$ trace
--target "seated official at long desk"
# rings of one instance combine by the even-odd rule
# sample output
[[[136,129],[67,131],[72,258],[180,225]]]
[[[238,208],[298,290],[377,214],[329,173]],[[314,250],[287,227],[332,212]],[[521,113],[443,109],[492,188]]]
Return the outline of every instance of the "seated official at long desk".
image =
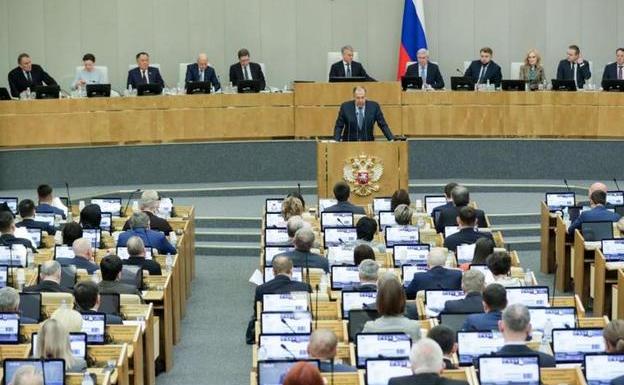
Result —
[[[73,83],[72,84],[71,89],[74,90],[80,87],[84,86],[88,84],[104,84],[108,82],[108,81],[102,72],[95,67],[95,62],[96,60],[94,54],[87,53],[82,58],[84,66],[81,70],[77,72]]]
[[[480,59],[472,61],[465,73],[464,76],[474,80],[475,84],[485,84],[489,82],[497,87],[499,87],[502,80],[502,74],[500,66],[492,60],[493,55],[493,51],[490,47],[485,47],[480,50]]]
[[[205,53],[198,54],[197,63],[189,64],[187,67],[185,78],[185,82],[210,82],[214,88],[215,92],[222,88],[221,87],[218,78],[214,69],[210,67],[208,58]]]
[[[164,87],[164,81],[161,76],[158,68],[150,66],[150,57],[148,53],[144,52],[139,52],[136,56],[137,67],[128,71],[127,86],[131,86],[134,88],[141,84],[147,84],[152,83],[159,84]]]
[[[368,75],[362,64],[353,60],[354,54],[354,49],[348,45],[341,48],[342,60],[332,64],[330,68],[329,79],[336,78],[364,78],[368,81],[375,81],[375,79]]]
[[[417,51],[417,62],[408,66],[405,75],[407,77],[419,77],[423,80],[423,84],[429,86],[434,89],[440,89],[444,88],[445,84],[438,65],[429,61],[429,54],[428,50],[423,48]]]
[[[341,105],[334,130],[334,140],[339,141],[374,141],[373,129],[376,122],[385,136],[389,140],[394,140],[394,136],[384,118],[381,108],[377,102],[367,100],[366,95],[366,88],[359,86],[353,89],[354,101],[345,102]]]
[[[33,64],[29,54],[23,53],[19,55],[17,61],[19,65],[8,73],[8,82],[10,87],[11,95],[15,98],[19,98],[21,93],[29,88],[44,85],[55,85],[58,83],[39,65]]]

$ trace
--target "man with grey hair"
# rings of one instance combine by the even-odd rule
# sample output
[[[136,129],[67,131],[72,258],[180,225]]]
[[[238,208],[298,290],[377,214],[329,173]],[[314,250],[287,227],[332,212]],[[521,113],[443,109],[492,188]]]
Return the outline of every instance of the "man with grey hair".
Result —
[[[16,289],[8,286],[0,289],[0,312],[5,313],[20,313],[19,306],[20,302],[20,298],[19,293]],[[33,319],[26,317],[20,315],[20,324],[34,324],[38,322]]]
[[[447,258],[447,252],[445,249],[436,247],[431,250],[427,259],[428,271],[421,273],[417,273],[413,276],[412,280],[406,290],[407,299],[414,299],[419,291],[436,289],[459,290],[461,286],[462,276],[461,270],[446,268],[445,265]]]
[[[429,86],[434,89],[443,89],[445,84],[438,65],[429,61],[429,50],[422,48],[417,51],[417,62],[408,66],[404,77],[418,77],[423,79],[423,86]]]
[[[163,232],[165,235],[169,236],[173,229],[166,219],[157,216],[160,205],[160,196],[158,192],[154,190],[146,190],[142,192],[139,202],[139,209],[148,216],[150,229]],[[131,228],[129,218],[124,225],[123,230],[126,231]]]
[[[132,236],[127,241],[126,245],[129,256],[123,263],[125,265],[139,266],[144,270],[148,271],[150,275],[161,275],[162,273],[161,266],[155,260],[146,258],[145,246],[142,239],[137,236]]]
[[[153,251],[156,250],[160,255],[171,254],[176,254],[177,252],[176,248],[166,239],[165,234],[159,231],[150,230],[150,220],[148,215],[143,212],[139,212],[132,215],[129,220],[130,229],[120,234],[118,238],[117,245],[119,247],[125,247],[129,238],[136,236],[142,239],[144,244],[148,247],[151,247]]]
[[[337,351],[337,345],[338,341],[334,331],[327,329],[316,329],[310,336],[309,344],[307,350],[310,358],[320,360],[320,366],[319,368],[322,373],[333,372],[355,372],[357,369],[349,365],[334,362]]]
[[[315,240],[315,236],[313,230],[305,226],[296,231],[293,241],[294,250],[279,254],[277,256],[286,256],[290,258],[294,266],[305,268],[317,268],[322,269],[326,272],[329,272],[329,264],[327,259],[315,253],[310,252]]]
[[[377,281],[379,277],[379,264],[374,260],[367,259],[362,261],[358,267],[359,282],[360,283],[353,287],[354,291],[368,292],[372,292],[377,291]]]
[[[61,276],[61,265],[55,260],[45,262],[40,266],[39,283],[35,285],[24,288],[24,292],[36,292],[40,293],[45,292],[64,292],[69,293],[73,292],[60,286]]]
[[[493,355],[498,356],[508,356],[539,355],[539,367],[555,367],[556,362],[552,356],[545,353],[533,350],[525,344],[531,334],[532,329],[530,315],[528,308],[522,304],[516,303],[508,306],[504,311],[502,315],[502,319],[498,322],[498,327],[504,338],[504,346]]]
[[[353,90],[353,99],[342,103],[337,118],[334,130],[334,141],[374,141],[373,130],[376,122],[388,141],[393,141],[394,137],[385,119],[380,106],[377,102],[371,100],[367,100],[367,92],[365,88],[361,86],[356,86]]]
[[[485,286],[485,276],[481,271],[474,269],[470,269],[463,274],[462,281],[462,289],[466,295],[463,299],[447,301],[442,312],[447,313],[481,313],[484,311],[483,304],[482,292]]]
[[[73,242],[72,247],[74,254],[74,258],[57,258],[56,260],[63,266],[75,266],[76,269],[84,269],[90,274],[94,273],[98,270],[98,266],[94,262],[94,251],[90,240],[85,238],[78,238]]]
[[[342,60],[331,65],[329,76],[330,83],[335,78],[362,78],[367,81],[375,81],[375,79],[369,76],[365,70],[362,64],[353,60],[354,54],[354,49],[349,45],[341,47]]]
[[[302,217],[297,215],[290,218],[287,222],[287,229],[288,235],[292,242],[293,240],[294,242],[295,233],[300,229],[306,227],[311,228],[311,227],[308,223],[304,221]]]
[[[444,370],[445,366],[443,359],[443,353],[438,343],[429,338],[422,338],[413,344],[410,354],[410,359],[413,375],[400,377],[391,378],[387,385],[468,385],[467,381],[449,379],[441,376]]]
[[[200,53],[197,58],[196,63],[191,64],[187,65],[187,68],[185,78],[185,83],[194,82],[210,82],[214,88],[215,91],[218,91],[221,87],[215,71],[209,64],[208,55],[204,53]]]
[[[460,209],[469,205],[470,201],[470,195],[468,189],[464,186],[458,185],[451,190],[451,195],[453,203],[453,207],[448,207],[441,209],[438,220],[436,223],[436,231],[439,233],[444,233],[445,227],[448,226],[457,226],[459,221],[459,213]],[[479,209],[474,209],[478,228],[487,228],[488,226],[485,216],[485,213]]]
[[[13,374],[12,378],[7,383],[10,385],[44,385],[43,375],[41,371],[32,365],[22,365],[17,368]]]

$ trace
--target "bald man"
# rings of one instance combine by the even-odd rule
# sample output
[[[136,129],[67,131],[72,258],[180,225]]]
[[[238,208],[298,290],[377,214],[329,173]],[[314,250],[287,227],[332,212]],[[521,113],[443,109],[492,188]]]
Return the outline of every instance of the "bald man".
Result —
[[[578,202],[577,206],[586,207],[590,207],[591,205],[591,195],[596,191],[601,191],[608,192],[608,188],[605,183],[600,182],[596,182],[591,185],[590,186],[588,190],[588,196],[589,200],[585,201]]]
[[[341,363],[331,362],[334,360],[337,353],[337,345],[338,341],[334,332],[328,329],[317,329],[311,334],[308,349],[308,353],[311,358],[320,360],[320,372],[355,372],[356,368]]]
[[[204,53],[200,53],[197,58],[196,63],[188,64],[185,79],[185,83],[194,82],[210,82],[216,91],[220,90],[221,86],[215,71],[209,64],[208,56]]]
[[[74,258],[57,258],[57,261],[63,266],[68,266],[72,265],[76,267],[76,269],[85,269],[90,274],[92,274],[98,270],[99,270],[98,266],[94,261],[94,256],[95,254],[89,239],[83,238],[78,238],[73,242],[72,247],[74,254]]]

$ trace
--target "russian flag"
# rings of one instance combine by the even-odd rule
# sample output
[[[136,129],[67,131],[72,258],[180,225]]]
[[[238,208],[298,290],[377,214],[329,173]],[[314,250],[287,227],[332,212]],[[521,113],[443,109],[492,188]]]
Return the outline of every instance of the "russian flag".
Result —
[[[425,30],[424,9],[423,0],[405,0],[402,28],[401,44],[399,50],[399,56],[397,78],[399,79],[405,74],[406,68],[406,64],[411,61],[416,61],[416,55],[418,50],[422,48],[427,48]]]

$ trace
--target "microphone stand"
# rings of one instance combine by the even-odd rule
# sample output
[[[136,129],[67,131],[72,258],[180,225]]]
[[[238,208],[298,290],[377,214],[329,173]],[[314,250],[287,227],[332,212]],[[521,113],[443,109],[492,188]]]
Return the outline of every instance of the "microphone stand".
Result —
[[[134,194],[140,192],[141,190],[142,189],[137,189],[133,191],[129,194],[129,195],[127,203],[124,209],[123,213],[120,213],[120,216],[124,217],[125,216],[129,206],[130,202],[134,196]]]

